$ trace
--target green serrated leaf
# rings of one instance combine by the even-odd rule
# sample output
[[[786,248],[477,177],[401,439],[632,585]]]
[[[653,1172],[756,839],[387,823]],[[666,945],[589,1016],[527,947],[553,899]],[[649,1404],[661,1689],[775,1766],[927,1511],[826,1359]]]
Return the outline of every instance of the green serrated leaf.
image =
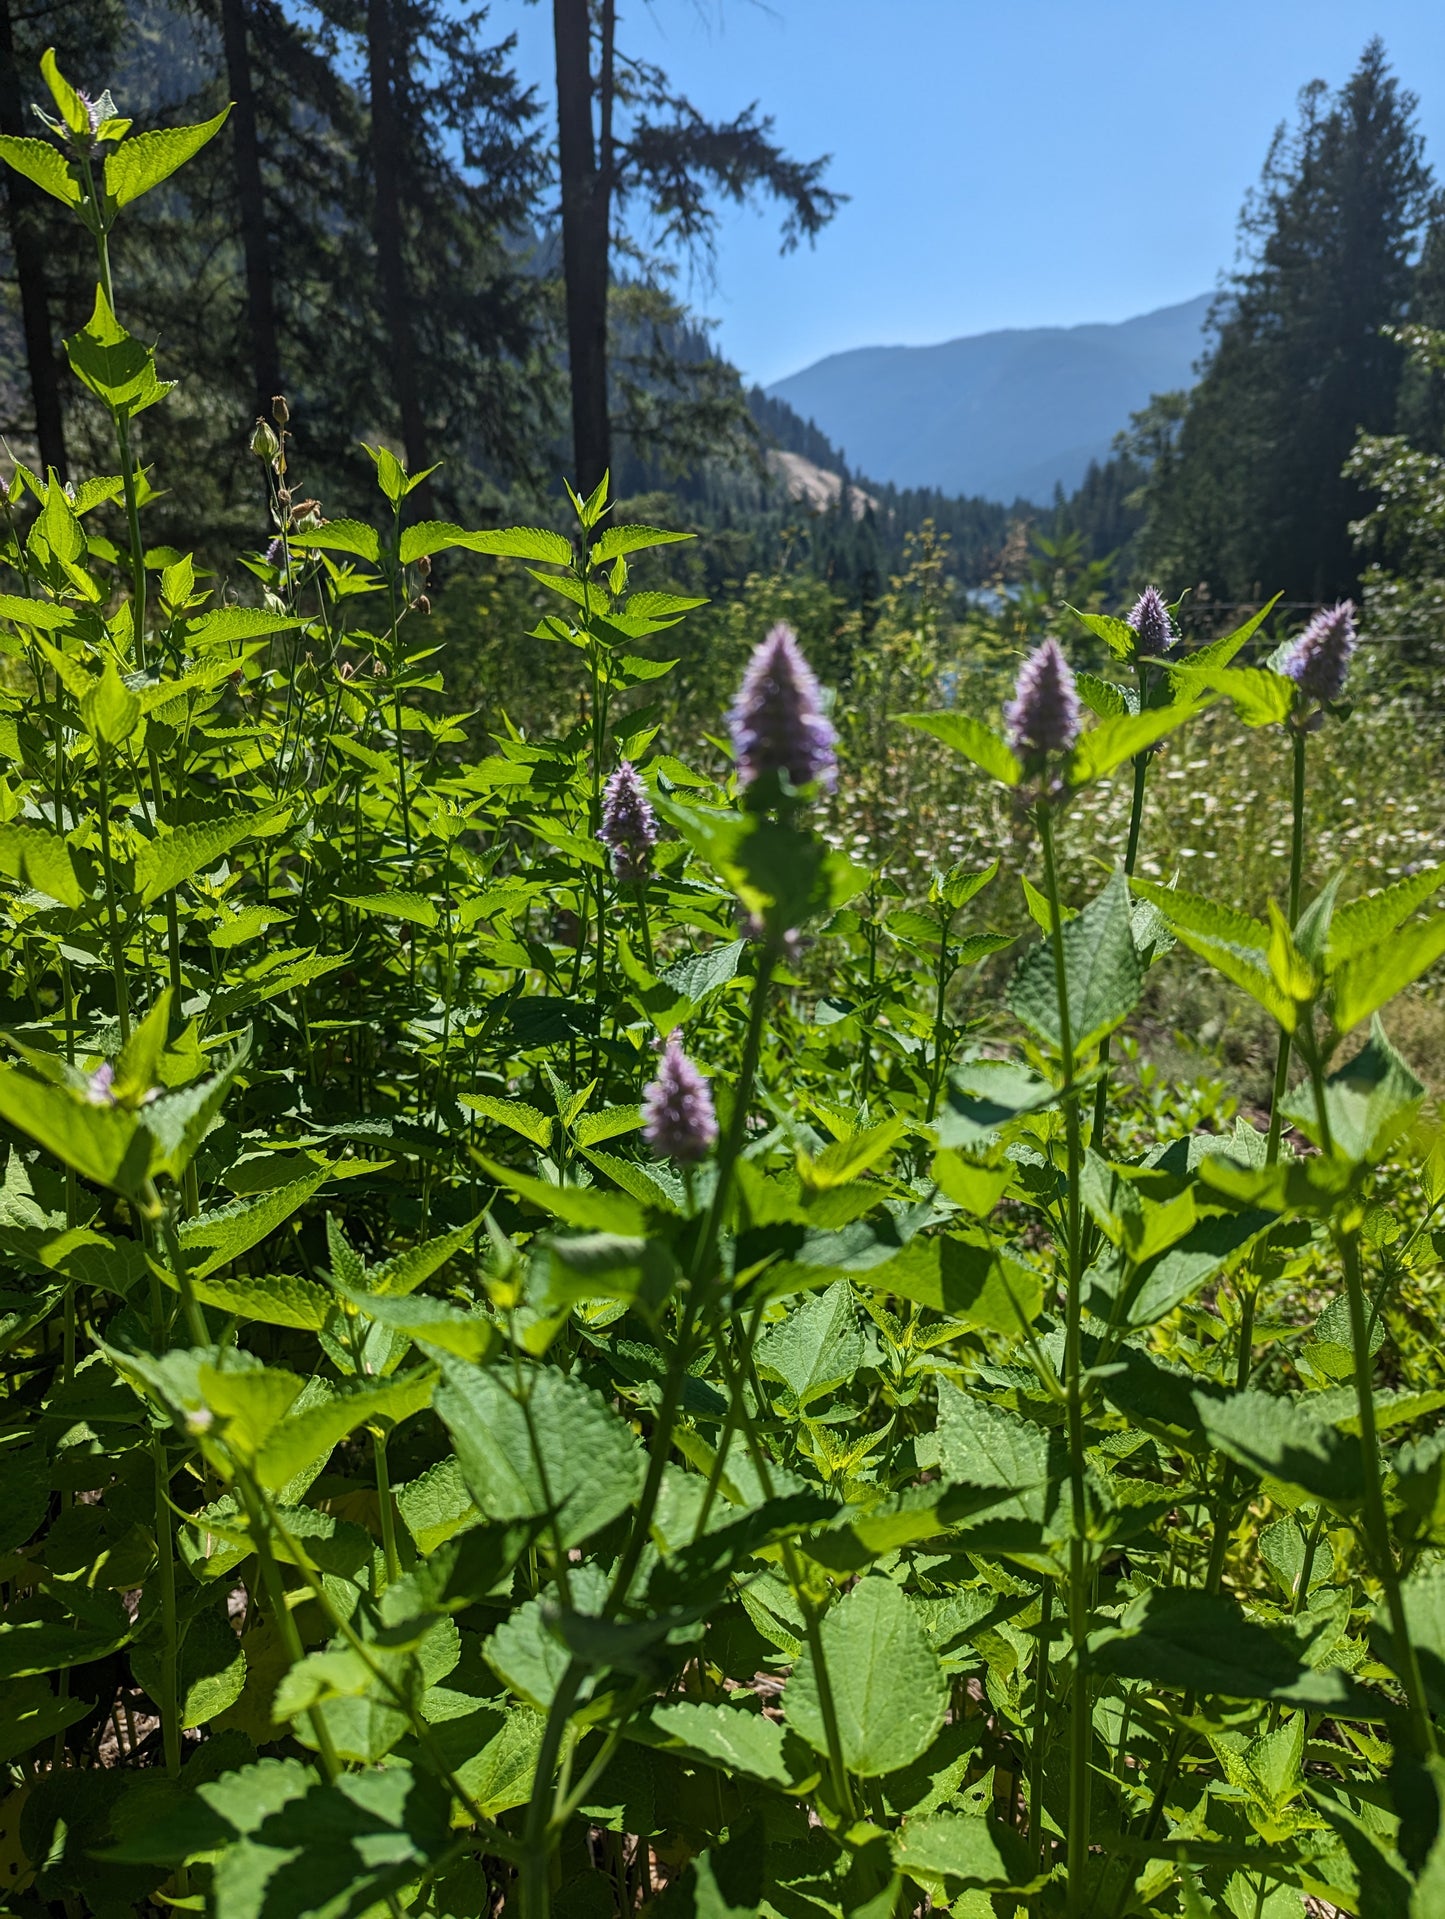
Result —
[[[1082,786],[1112,771],[1124,762],[1153,746],[1202,710],[1203,701],[1146,710],[1137,714],[1120,714],[1105,719],[1082,735],[1070,756],[1067,776],[1070,786]]]
[[[827,1615],[820,1629],[843,1756],[850,1771],[862,1777],[876,1777],[909,1765],[924,1752],[942,1727],[950,1688],[939,1659],[903,1592],[888,1578],[871,1576],[861,1579]],[[827,1752],[828,1742],[812,1657],[807,1651],[794,1667],[783,1697],[787,1721],[816,1751]]]
[[[195,1295],[201,1302],[254,1323],[317,1331],[325,1324],[334,1304],[326,1288],[297,1274],[250,1275],[236,1273],[222,1277],[201,1278],[191,1281]],[[167,1281],[174,1284],[167,1270]]]
[[[517,527],[468,534],[456,543],[478,553],[546,562],[557,566],[570,567],[573,562],[572,544],[565,536],[546,529]]]
[[[358,1919],[418,1879],[427,1866],[440,1859],[450,1842],[448,1794],[437,1782],[406,1767],[385,1767],[342,1775],[332,1786],[311,1780],[301,1794],[276,1805],[240,1800],[239,1793],[220,1802],[246,1834],[223,1848],[215,1862],[208,1902],[215,1919],[351,1919]],[[221,1797],[213,1787],[205,1795],[214,1806]]]
[[[930,714],[907,714],[899,716],[900,723],[931,734],[1007,786],[1016,786],[1022,778],[1022,764],[1007,742],[978,719],[960,713],[943,712]]]
[[[551,1367],[528,1367],[517,1384],[494,1369],[467,1367],[449,1361],[434,1407],[450,1432],[465,1480],[479,1508],[492,1519],[516,1519],[551,1516],[563,1547],[579,1544],[627,1508],[641,1486],[644,1459],[633,1433],[596,1392]]]
[[[915,1877],[945,1882],[949,1892],[990,1891],[1028,1893],[1043,1881],[1020,1834],[995,1819],[981,1815],[940,1812],[923,1818],[910,1819],[891,1845],[895,1864]]]
[[[1128,881],[1119,870],[1099,896],[1063,926],[1062,936],[1071,1044],[1076,1061],[1119,1025],[1136,1006],[1144,985],[1142,970],[1132,935]],[[1051,941],[1045,939],[1029,949],[1021,961],[1009,991],[1009,1007],[1025,1025],[1057,1051],[1062,1051],[1063,1035]]]
[[[813,1400],[827,1395],[852,1378],[863,1360],[865,1348],[850,1282],[842,1277],[823,1291],[806,1297],[782,1325],[771,1330],[757,1347],[756,1362],[760,1376],[783,1383],[800,1411],[805,1411]]]
[[[0,825],[0,872],[65,906],[78,907],[83,903],[84,896],[75,872],[69,847],[61,837],[45,828],[28,822],[11,820]]]
[[[858,1284],[932,1308],[965,1325],[989,1328],[1008,1337],[1020,1337],[1042,1309],[1044,1282],[1042,1274],[991,1242],[952,1235],[913,1240],[891,1259],[858,1275]]]
[[[324,1167],[254,1198],[242,1199],[183,1223],[179,1235],[191,1278],[200,1280],[259,1244],[303,1205],[326,1179],[329,1168]]]
[[[138,849],[135,860],[135,883],[143,904],[147,905],[195,874],[208,870],[274,814],[232,815],[223,818],[197,822],[161,832]]]
[[[542,1151],[546,1151],[550,1145],[554,1122],[552,1117],[523,1102],[486,1095],[463,1094],[459,1104],[506,1127],[527,1139]]]
[[[1327,941],[1328,963],[1333,970],[1362,952],[1379,944],[1415,910],[1445,885],[1445,864],[1436,864],[1404,878],[1386,888],[1351,901],[1335,909],[1330,922]]]
[[[123,207],[160,184],[203,147],[220,131],[230,112],[229,105],[209,121],[187,127],[158,129],[129,137],[106,156],[104,174],[107,194],[117,207]]]
[[[1119,1625],[1102,1629],[1090,1638],[1090,1663],[1095,1671],[1146,1681],[1171,1689],[1242,1699],[1265,1699],[1367,1719],[1383,1718],[1386,1707],[1337,1668],[1309,1669],[1290,1639],[1249,1618],[1235,1599],[1174,1587],[1147,1591],[1127,1608]]]
[[[946,1381],[939,1382],[938,1458],[946,1479],[1008,1492],[1011,1496],[1001,1513],[1036,1522],[1046,1517],[1049,1501],[1050,1456],[1048,1434],[1042,1429],[1003,1408],[992,1406]]]
[[[374,1294],[400,1297],[411,1293],[437,1272],[475,1237],[480,1221],[475,1219],[463,1222],[453,1228],[368,1269],[365,1278],[366,1290]]]
[[[652,1714],[651,1726],[690,1753],[696,1753],[726,1771],[738,1771],[755,1778],[782,1785],[790,1784],[791,1774],[783,1758],[784,1730],[782,1724],[739,1706],[681,1701],[660,1707]]]
[[[688,955],[668,966],[660,977],[677,996],[699,1005],[712,993],[734,978],[747,951],[747,941],[737,940],[715,946],[706,951]]]
[[[493,1322],[480,1314],[466,1312],[443,1301],[423,1296],[396,1296],[374,1293],[346,1292],[342,1295],[360,1315],[425,1346],[466,1360],[481,1361],[499,1338]]]
[[[1284,723],[1293,709],[1297,689],[1293,681],[1265,667],[1195,666],[1192,661],[1171,668],[1172,676],[1185,695],[1192,699],[1204,692],[1222,695],[1230,699],[1238,716],[1246,726],[1253,727]]]
[[[344,896],[345,902],[355,910],[379,917],[405,921],[431,930],[439,924],[439,916],[435,903],[423,895],[399,890],[391,892],[372,894],[356,894]]]
[[[123,745],[133,735],[141,719],[140,699],[122,681],[113,661],[107,659],[102,675],[88,690],[80,703],[82,720],[92,737],[107,748]]]
[[[1125,717],[1138,711],[1138,696],[1129,689],[1121,688],[1090,673],[1080,671],[1075,677],[1080,699],[1101,719]]]
[[[394,1427],[431,1404],[436,1376],[434,1367],[422,1366],[396,1376],[382,1384],[353,1384],[302,1412],[291,1411],[269,1431],[255,1457],[255,1471],[259,1482],[269,1490],[277,1491],[318,1460],[326,1458],[342,1440],[364,1423],[381,1421]]]
[[[172,383],[160,381],[155,369],[155,352],[127,332],[113,314],[102,288],[97,286],[92,316],[84,328],[65,340],[65,349],[73,371],[86,387],[112,409],[134,415],[148,408],[168,392]]]
[[[293,534],[292,539],[298,548],[318,548],[352,554],[375,565],[380,562],[380,541],[375,529],[363,522],[346,517],[324,521],[319,528],[308,528],[302,533]]]
[[[1337,1034],[1346,1034],[1427,971],[1445,952],[1445,912],[1396,931],[1378,945],[1362,948],[1334,970],[1329,981],[1331,1019]]]
[[[591,547],[589,554],[590,564],[600,566],[618,557],[632,552],[695,538],[693,534],[668,531],[640,524],[624,524],[608,527]]]
[[[805,1186],[814,1191],[826,1191],[845,1185],[871,1169],[888,1156],[905,1131],[905,1124],[900,1118],[892,1117],[873,1127],[867,1128],[834,1142],[815,1158],[799,1150],[797,1171]]]
[[[180,1646],[177,1681],[182,1726],[192,1728],[207,1724],[233,1705],[245,1689],[248,1663],[236,1634],[223,1614],[211,1606],[188,1622]],[[158,1703],[165,1698],[164,1656],[161,1646],[148,1647],[134,1649],[130,1660],[137,1680]]]
[[[1262,1391],[1245,1390],[1219,1399],[1201,1391],[1195,1393],[1195,1407],[1202,1429],[1214,1447],[1261,1477],[1267,1476],[1299,1487],[1312,1497],[1349,1511],[1363,1498],[1363,1470],[1358,1442],[1313,1416],[1304,1402],[1293,1403]]]
[[[1069,605],[1067,610],[1095,637],[1103,641],[1113,656],[1121,660],[1132,661],[1137,653],[1138,634],[1126,621],[1116,616],[1084,612]]]
[[[33,137],[6,135],[0,137],[0,159],[64,205],[77,207],[85,196],[81,183],[72,175],[69,165],[57,147],[47,140]]]

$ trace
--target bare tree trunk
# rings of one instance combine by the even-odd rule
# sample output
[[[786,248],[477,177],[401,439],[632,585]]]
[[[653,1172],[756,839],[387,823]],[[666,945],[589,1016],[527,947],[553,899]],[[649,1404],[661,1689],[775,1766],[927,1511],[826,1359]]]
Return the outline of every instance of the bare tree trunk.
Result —
[[[602,0],[601,140],[594,143],[589,0],[553,0],[566,311],[573,425],[574,483],[584,496],[594,489],[612,462],[608,394],[608,298],[610,271],[610,210],[612,186],[612,131],[614,0]]]
[[[369,78],[371,109],[371,152],[374,186],[374,231],[382,306],[392,351],[393,379],[408,470],[417,473],[429,465],[425,420],[419,394],[403,248],[399,139],[394,88],[396,54],[392,0],[367,0]]]
[[[41,221],[39,190],[12,169],[5,168],[10,235],[19,285],[22,324],[42,472],[53,468],[63,482],[68,476],[58,368],[54,349],[46,271],[46,247]],[[26,131],[9,0],[0,0],[0,132],[23,137]]]
[[[233,103],[231,119],[240,221],[246,276],[251,358],[258,414],[269,415],[272,398],[282,390],[272,262],[261,168],[249,43],[246,0],[219,0],[228,84]]]

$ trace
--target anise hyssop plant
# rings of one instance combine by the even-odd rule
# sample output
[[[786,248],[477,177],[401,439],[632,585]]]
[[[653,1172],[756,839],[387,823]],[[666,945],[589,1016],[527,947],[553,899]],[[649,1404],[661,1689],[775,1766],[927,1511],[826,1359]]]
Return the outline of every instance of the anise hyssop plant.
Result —
[[[300,501],[287,401],[250,431],[274,536],[222,585],[185,553],[148,547],[144,414],[167,394],[153,350],[126,331],[109,258],[112,225],[221,127],[141,132],[45,60],[49,117],[0,157],[72,211],[95,243],[95,308],[64,348],[86,404],[114,424],[115,469],[70,486],[18,464],[8,484],[0,609],[0,867],[7,994],[0,1080],[0,1878],[16,1915],[206,1912],[216,1919],[665,1915],[714,1919],[1304,1914],[1433,1919],[1445,1910],[1445,1434],[1438,1348],[1394,1336],[1435,1272],[1445,1157],[1380,1015],[1445,952],[1437,866],[1366,896],[1313,867],[1306,829],[1311,740],[1348,720],[1355,615],[1339,605],[1269,649],[1268,616],[1191,651],[1158,592],[1030,653],[1004,712],[893,715],[997,785],[1013,832],[991,864],[941,869],[917,898],[836,850],[851,783],[830,700],[788,626],[763,633],[715,740],[668,739],[652,698],[698,600],[665,589],[670,533],[619,519],[604,483],[557,529],[471,530],[415,516],[416,476],[378,444],[376,525]],[[1276,737],[1293,838],[1267,919],[1137,874],[1155,759],[1214,702]],[[579,718],[564,737],[473,736],[427,643],[428,575],[466,552],[525,563],[552,604],[536,635],[576,654]],[[1146,1135],[1125,1065],[1150,969],[1204,963],[1256,1003],[1278,1034],[1272,1099],[1259,1124]],[[1125,857],[1081,899],[1060,884],[1075,798],[1116,775],[1133,782]],[[1008,955],[985,902],[1020,884],[1037,934]]]

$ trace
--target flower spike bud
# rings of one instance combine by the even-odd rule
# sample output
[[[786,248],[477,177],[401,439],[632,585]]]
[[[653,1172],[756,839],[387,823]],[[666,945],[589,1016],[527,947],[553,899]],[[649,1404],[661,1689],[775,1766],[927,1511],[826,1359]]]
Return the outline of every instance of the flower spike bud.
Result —
[[[656,1156],[693,1164],[706,1156],[718,1138],[718,1124],[708,1082],[684,1052],[680,1032],[675,1028],[668,1038],[659,1064],[658,1077],[645,1088],[642,1101],[643,1137]]]
[[[1305,696],[1323,705],[1337,702],[1343,693],[1351,660],[1358,642],[1353,603],[1348,599],[1317,613],[1281,658],[1278,671],[1295,682]]]
[[[1009,742],[1024,758],[1069,752],[1080,732],[1080,708],[1074,676],[1057,641],[1050,638],[1034,651],[1020,670],[1013,700],[1005,705],[1004,714]]]
[[[822,709],[819,687],[791,628],[781,622],[773,627],[752,655],[728,719],[741,786],[746,787],[766,776],[784,776],[794,789],[816,784],[830,790],[836,783],[836,733]]]
[[[624,760],[608,779],[602,795],[601,823],[596,837],[609,849],[613,874],[621,882],[638,882],[651,872],[652,850],[658,839],[658,824],[643,782],[632,764]]]
[[[1137,653],[1142,658],[1162,658],[1174,645],[1177,638],[1167,606],[1158,590],[1151,585],[1142,592],[1125,621],[1137,634]]]

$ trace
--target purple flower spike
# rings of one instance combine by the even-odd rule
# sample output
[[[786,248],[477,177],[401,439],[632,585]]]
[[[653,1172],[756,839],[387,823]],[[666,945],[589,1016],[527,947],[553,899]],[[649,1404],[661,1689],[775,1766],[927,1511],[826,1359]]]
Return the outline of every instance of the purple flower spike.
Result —
[[[669,1036],[660,1061],[657,1079],[649,1084],[642,1095],[643,1136],[656,1156],[691,1164],[704,1158],[717,1140],[718,1126],[709,1084],[683,1050],[680,1031],[674,1030]]]
[[[817,783],[830,790],[836,782],[836,733],[822,710],[818,682],[800,649],[793,631],[784,623],[776,624],[753,653],[728,719],[741,786],[746,787],[765,775],[784,775],[795,789]]]
[[[1296,683],[1306,696],[1322,704],[1330,704],[1340,699],[1344,690],[1350,662],[1358,642],[1353,603],[1347,600],[1316,614],[1281,659],[1278,670]]]
[[[1144,589],[1125,621],[1137,634],[1137,650],[1140,657],[1161,658],[1172,648],[1177,637],[1166,605],[1157,589],[1151,585]]]
[[[1058,643],[1052,637],[1035,650],[1020,670],[1013,700],[1005,705],[1004,714],[1009,742],[1024,758],[1069,752],[1080,732],[1080,708],[1074,677]]]
[[[613,875],[623,882],[636,882],[645,878],[651,870],[651,854],[658,837],[658,824],[643,783],[632,763],[624,761],[609,778],[603,791],[601,824],[596,837],[610,850]]]

